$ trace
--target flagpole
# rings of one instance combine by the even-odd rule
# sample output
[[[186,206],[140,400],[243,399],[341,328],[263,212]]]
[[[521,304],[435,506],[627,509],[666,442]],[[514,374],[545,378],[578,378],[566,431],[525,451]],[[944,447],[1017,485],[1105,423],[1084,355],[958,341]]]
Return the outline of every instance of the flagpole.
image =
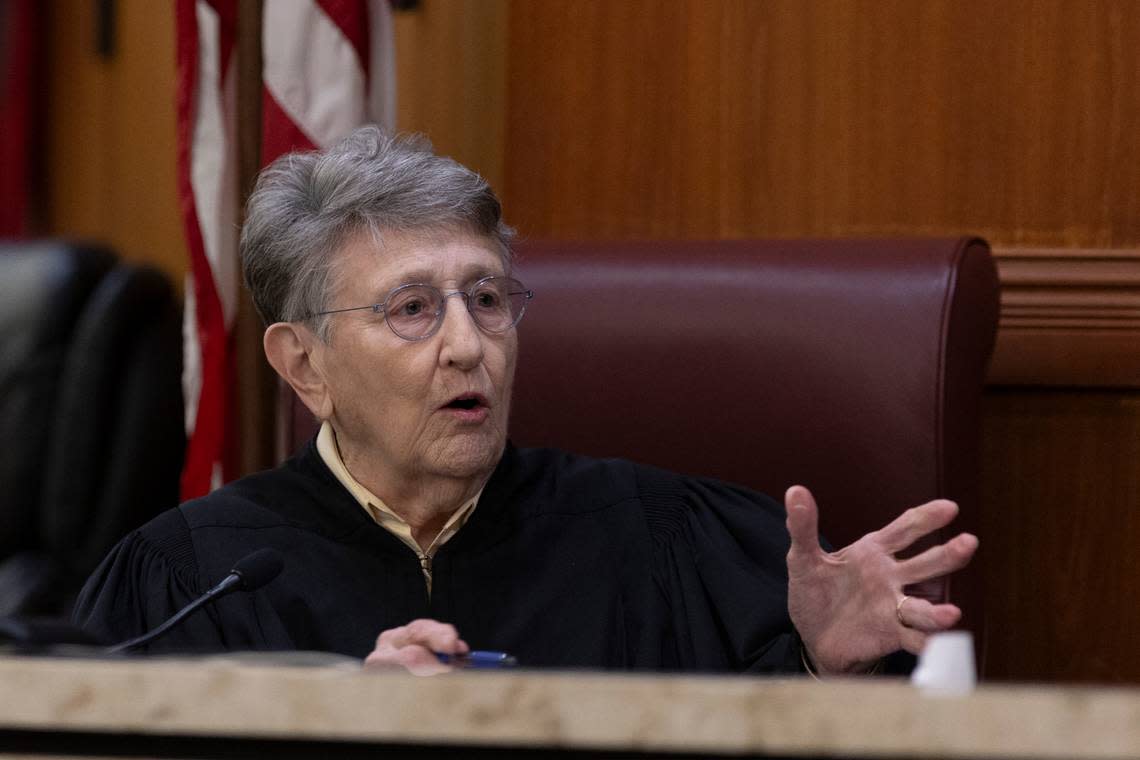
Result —
[[[234,331],[237,374],[235,406],[237,413],[237,431],[234,456],[235,474],[241,476],[273,466],[275,462],[276,404],[277,386],[274,374],[265,359],[262,347],[263,326],[244,287],[240,291]],[[239,203],[242,209],[256,179],[261,160],[262,36],[263,0],[243,0],[238,5],[238,54],[237,105]]]

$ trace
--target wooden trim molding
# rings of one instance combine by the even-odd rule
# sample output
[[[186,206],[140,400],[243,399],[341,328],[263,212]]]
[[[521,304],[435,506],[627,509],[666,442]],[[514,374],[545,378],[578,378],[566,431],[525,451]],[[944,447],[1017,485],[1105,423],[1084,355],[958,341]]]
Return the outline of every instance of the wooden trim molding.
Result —
[[[988,381],[992,385],[1140,388],[1140,249],[994,249],[1001,286],[1001,308],[998,336]]]

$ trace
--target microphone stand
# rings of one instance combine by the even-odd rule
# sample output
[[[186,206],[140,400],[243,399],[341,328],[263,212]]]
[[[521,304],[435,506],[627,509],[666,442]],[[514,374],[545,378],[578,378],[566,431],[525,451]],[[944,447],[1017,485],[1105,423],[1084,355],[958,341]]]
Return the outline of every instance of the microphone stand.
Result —
[[[188,616],[209,602],[239,587],[243,580],[239,573],[231,572],[222,581],[167,620],[157,628],[139,636],[106,649],[106,654],[118,654],[154,640],[160,637]]]

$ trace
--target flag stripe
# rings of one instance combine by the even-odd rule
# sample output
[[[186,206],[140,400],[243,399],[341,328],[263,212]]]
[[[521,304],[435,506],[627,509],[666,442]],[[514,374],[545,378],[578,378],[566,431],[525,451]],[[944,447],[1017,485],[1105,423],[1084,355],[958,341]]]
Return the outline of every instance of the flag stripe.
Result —
[[[204,250],[212,275],[211,279],[219,300],[226,329],[232,327],[237,305],[237,228],[236,83],[233,50],[226,51],[225,44],[237,44],[231,30],[226,32],[224,16],[213,11],[214,4],[198,2],[197,15],[201,45],[198,60],[198,72],[190,152],[191,170],[190,177],[199,225],[204,241]]]
[[[292,122],[319,147],[330,146],[367,120],[365,74],[356,51],[339,27],[311,0],[291,0],[284,2],[268,1],[264,8],[264,85]]]
[[[233,32],[223,33],[225,15],[216,11],[218,4],[197,0],[179,0],[176,8],[178,32],[178,180],[183,222],[190,258],[190,274],[187,295],[188,334],[197,341],[186,343],[188,378],[186,383],[188,416],[193,422],[182,479],[182,496],[187,499],[206,494],[217,481],[226,444],[225,429],[228,390],[229,338],[221,295],[233,295],[233,288],[219,294],[217,271],[232,273],[234,253],[219,243],[226,233],[215,228],[203,232],[203,220],[213,223],[226,215],[219,207],[226,202],[226,171],[213,174],[225,162],[210,153],[226,147],[214,145],[229,132],[221,124],[226,118],[217,81],[222,60],[233,70]],[[222,264],[222,256],[230,256],[229,267]],[[223,40],[227,40],[231,50],[222,49]],[[191,375],[197,367],[198,377]]]
[[[237,3],[233,0],[199,0],[199,4],[206,6],[215,13],[218,23],[215,31],[219,56],[218,71],[230,71],[231,58],[236,55],[237,45]]]
[[[261,158],[263,167],[279,156],[289,152],[301,150],[313,150],[316,146],[312,139],[297,127],[290,117],[280,106],[268,88],[263,87],[262,108],[263,129]]]
[[[365,77],[369,77],[370,67],[370,23],[368,7],[359,0],[317,0],[317,4],[329,19],[335,24],[354,50]]]

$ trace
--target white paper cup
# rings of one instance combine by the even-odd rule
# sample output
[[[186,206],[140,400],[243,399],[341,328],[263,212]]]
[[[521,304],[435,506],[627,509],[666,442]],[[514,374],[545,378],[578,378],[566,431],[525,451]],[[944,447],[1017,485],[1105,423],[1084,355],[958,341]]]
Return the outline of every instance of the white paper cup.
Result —
[[[967,631],[950,631],[930,635],[911,678],[913,684],[925,691],[949,694],[963,694],[972,691],[976,684],[976,668],[972,634]]]

